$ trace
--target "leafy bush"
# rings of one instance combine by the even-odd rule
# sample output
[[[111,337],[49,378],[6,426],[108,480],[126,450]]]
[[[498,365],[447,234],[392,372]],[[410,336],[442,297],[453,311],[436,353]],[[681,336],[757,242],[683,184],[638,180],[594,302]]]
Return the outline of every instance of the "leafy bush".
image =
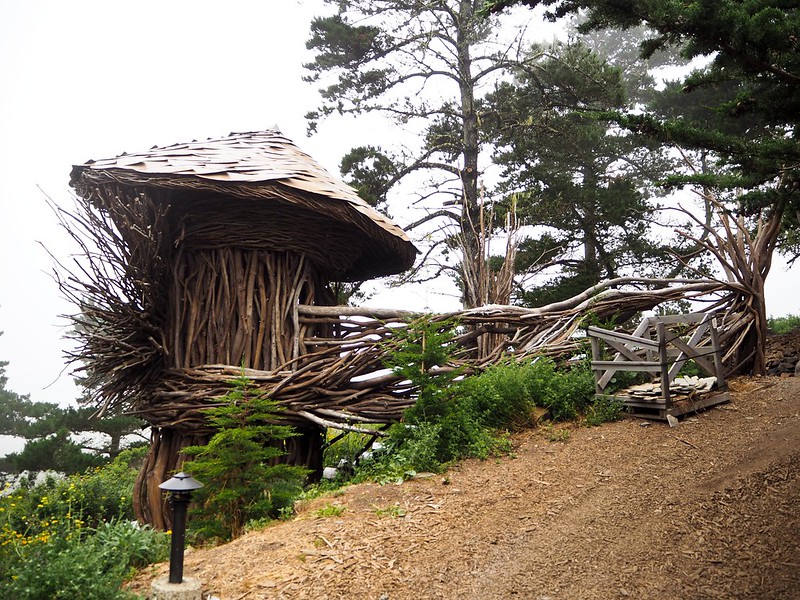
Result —
[[[20,488],[0,497],[0,596],[18,599],[64,598],[113,599],[131,598],[130,594],[120,591],[120,585],[133,568],[164,558],[169,541],[166,535],[131,523],[132,510],[131,493],[137,470],[134,465],[142,458],[143,450],[122,452],[110,465],[61,479],[50,478],[40,485]]]
[[[551,419],[555,421],[572,420],[576,418],[579,412],[585,409],[594,395],[594,379],[588,362],[584,361],[573,366],[567,371],[558,371],[554,362],[546,358],[540,358],[531,364],[524,368],[528,387],[534,404],[548,409]]]
[[[294,434],[291,427],[273,424],[281,408],[277,403],[252,391],[246,377],[235,381],[235,389],[224,398],[221,406],[208,410],[209,422],[217,431],[206,446],[193,446],[185,448],[183,453],[195,457],[183,466],[205,485],[194,494],[195,506],[192,511],[192,533],[199,540],[221,539],[228,540],[241,534],[248,522],[278,517],[282,509],[291,506],[300,493],[308,471],[302,468],[285,464],[270,464],[285,453],[277,444]]]
[[[511,362],[494,365],[477,375],[457,380],[455,369],[444,369],[451,361],[453,333],[440,323],[432,323],[421,320],[397,337],[406,343],[394,353],[388,364],[416,385],[419,391],[416,405],[406,412],[405,423],[392,426],[387,444],[387,453],[378,460],[359,469],[360,476],[382,480],[402,477],[417,471],[439,471],[452,461],[469,457],[485,458],[508,449],[509,443],[502,431],[531,425],[534,406],[546,407],[554,420],[573,419],[588,406],[594,394],[594,381],[588,363],[581,363],[567,372],[558,370],[552,360],[539,358],[527,364]]]
[[[587,360],[566,369],[559,369],[551,359],[540,357],[525,363],[511,361],[493,365],[477,375],[461,378],[458,370],[451,367],[453,325],[420,320],[395,337],[403,342],[393,353],[387,364],[414,384],[418,391],[417,403],[405,413],[404,422],[395,424],[388,429],[389,437],[381,440],[385,450],[357,466],[353,481],[373,480],[382,483],[401,480],[420,471],[438,472],[454,461],[469,457],[484,458],[510,451],[510,439],[506,431],[520,429],[532,425],[536,407],[546,408],[553,421],[574,420],[587,410],[589,423],[617,418],[619,411],[614,407],[594,403],[594,378]],[[348,434],[326,451],[326,463],[334,467],[340,458],[351,460],[370,437]],[[314,493],[328,486],[341,485],[346,476],[316,487]]]
[[[116,561],[103,552],[89,539],[79,541],[59,539],[55,541],[35,544],[26,551],[17,562],[14,575],[0,584],[0,592],[5,597],[20,600],[41,600],[45,598],[55,600],[70,600],[78,598],[89,600],[119,600],[137,597],[120,589],[128,570],[125,565]]]
[[[417,471],[440,471],[447,463],[466,457],[488,457],[503,442],[496,439],[489,427],[502,426],[503,417],[495,416],[496,408],[502,403],[501,394],[489,385],[472,385],[472,378],[456,381],[460,375],[459,370],[452,367],[453,340],[457,324],[451,322],[441,323],[420,319],[396,336],[404,344],[393,352],[388,364],[398,373],[409,379],[418,389],[417,402],[405,413],[405,423],[392,426],[387,444],[387,456],[377,467],[392,476]]]
[[[778,335],[788,333],[796,329],[800,328],[800,315],[795,315],[791,314],[783,317],[770,317],[768,320],[768,327],[770,332]]]
[[[97,528],[91,541],[99,552],[103,554],[109,563],[121,563],[130,568],[140,568],[150,564],[166,560],[169,556],[170,542],[169,537],[166,533],[154,530],[149,525],[140,525],[137,521],[115,520],[103,524]]]
[[[479,375],[467,378],[460,382],[456,390],[460,402],[471,405],[471,411],[483,426],[499,429],[519,429],[531,424],[531,410],[535,404],[533,400],[525,368],[515,363],[501,363],[490,367]]]
[[[622,401],[611,396],[600,396],[595,399],[586,412],[585,419],[586,426],[598,426],[606,422],[610,422],[618,420],[622,417],[624,405]]]

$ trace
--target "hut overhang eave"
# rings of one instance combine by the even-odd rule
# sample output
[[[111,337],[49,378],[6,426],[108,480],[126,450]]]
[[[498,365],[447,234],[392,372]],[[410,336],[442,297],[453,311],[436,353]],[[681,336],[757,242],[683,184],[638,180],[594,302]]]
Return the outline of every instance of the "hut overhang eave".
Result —
[[[115,158],[88,162],[74,167],[71,174],[71,184],[80,195],[88,196],[93,188],[108,185],[157,190],[166,194],[169,202],[180,196],[186,210],[202,210],[194,201],[202,198],[207,206],[209,198],[218,198],[219,209],[225,210],[230,202],[258,202],[252,209],[266,214],[297,211],[296,235],[301,238],[305,235],[310,246],[315,246],[320,258],[334,249],[341,257],[343,250],[350,253],[346,263],[325,264],[333,280],[348,281],[361,280],[403,272],[413,265],[417,251],[403,230],[360,198],[354,190],[333,176],[278,131],[271,131],[232,134],[225,138],[154,148],[146,152],[121,155]]]

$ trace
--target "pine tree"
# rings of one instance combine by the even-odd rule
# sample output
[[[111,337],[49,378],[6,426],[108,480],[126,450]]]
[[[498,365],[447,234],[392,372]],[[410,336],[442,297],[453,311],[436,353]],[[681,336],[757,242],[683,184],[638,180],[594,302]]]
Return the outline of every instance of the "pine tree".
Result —
[[[650,214],[653,210],[643,192],[648,177],[663,167],[658,154],[597,116],[600,112],[627,107],[626,83],[619,71],[579,42],[571,42],[533,51],[538,56],[536,72],[521,72],[513,83],[503,83],[487,100],[493,120],[487,120],[487,134],[495,139],[500,148],[494,160],[504,167],[503,189],[513,194],[522,224],[536,227],[537,235],[522,241],[518,257],[518,269],[529,272],[557,268],[557,275],[545,284],[521,292],[524,303],[539,305],[573,296],[600,281],[629,273],[650,274],[663,250],[648,238]]]
[[[483,11],[493,13],[515,4],[551,7],[549,15],[554,19],[585,11],[586,19],[580,27],[585,32],[609,28],[624,29],[644,25],[653,33],[640,43],[641,55],[646,58],[665,48],[678,47],[686,60],[704,58],[707,64],[694,71],[681,82],[681,92],[687,96],[684,110],[675,119],[655,113],[615,115],[621,125],[657,140],[714,153],[726,169],[713,173],[696,173],[673,177],[672,184],[693,183],[721,189],[743,189],[747,192],[738,198],[741,211],[753,215],[761,214],[783,221],[782,249],[795,257],[799,256],[798,233],[800,229],[800,145],[796,134],[800,115],[800,54],[797,49],[800,20],[796,2],[720,0],[705,0],[688,4],[656,0],[488,0]],[[681,118],[693,111],[702,113],[704,105],[713,113],[713,119],[702,121]],[[706,103],[713,94],[717,96],[713,104]]]
[[[248,522],[276,518],[282,509],[291,508],[294,499],[300,491],[308,471],[300,467],[279,463],[275,460],[285,454],[281,442],[295,434],[290,426],[276,424],[281,408],[278,403],[254,391],[246,377],[234,381],[235,389],[222,399],[220,405],[208,411],[209,423],[216,431],[206,446],[189,446],[182,451],[191,458],[183,467],[205,485],[193,495],[196,506],[193,519],[193,527],[202,538],[227,540],[239,536]]]
[[[464,305],[471,307],[486,303],[485,292],[476,275],[483,272],[486,258],[480,235],[481,203],[479,180],[482,172],[478,106],[481,96],[503,74],[525,62],[518,54],[519,37],[501,37],[500,19],[483,20],[474,14],[481,3],[474,0],[330,0],[338,9],[336,15],[314,19],[307,47],[315,52],[314,61],[305,66],[311,71],[306,80],[321,84],[322,107],[307,115],[312,132],[320,119],[333,114],[357,115],[375,112],[388,117],[395,126],[412,131],[422,143],[402,152],[374,146],[353,149],[342,162],[342,171],[371,204],[385,209],[388,191],[413,174],[423,172],[428,179],[414,204],[423,210],[417,221],[400,223],[410,229],[425,227],[431,245],[424,254],[428,258],[435,257],[438,263],[429,278],[443,273],[454,274],[462,287]],[[414,206],[403,206],[404,215],[412,214]],[[448,264],[448,257],[458,255],[458,264]],[[494,224],[482,222],[490,235]]]

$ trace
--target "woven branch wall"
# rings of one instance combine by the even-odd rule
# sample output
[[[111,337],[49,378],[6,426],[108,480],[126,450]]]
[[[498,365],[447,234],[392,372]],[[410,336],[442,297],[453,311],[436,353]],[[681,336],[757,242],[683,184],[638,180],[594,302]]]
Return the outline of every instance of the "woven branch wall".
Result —
[[[179,252],[175,262],[167,331],[172,343],[169,363],[172,368],[189,368],[195,365],[212,364],[238,365],[261,370],[272,370],[285,363],[295,361],[300,355],[300,327],[295,308],[300,303],[316,304],[314,269],[303,256],[290,252],[270,252],[232,248]]]
[[[63,223],[87,250],[88,261],[80,262],[80,273],[61,278],[61,289],[84,310],[74,317],[79,348],[72,357],[83,364],[101,407],[117,406],[141,416],[154,425],[195,432],[206,428],[203,412],[231,390],[230,381],[242,373],[286,407],[285,419],[298,424],[354,428],[360,423],[387,423],[398,419],[414,399],[414,390],[383,368],[394,332],[420,316],[402,312],[333,307],[333,296],[323,274],[311,257],[299,251],[252,247],[252,238],[245,248],[235,246],[236,231],[226,226],[213,235],[214,219],[204,228],[193,222],[191,210],[176,214],[161,191],[124,189],[111,185],[93,189],[73,213],[62,212]],[[678,299],[704,300],[708,308],[725,314],[721,331],[731,350],[725,359],[732,368],[740,361],[734,350],[753,325],[747,291],[736,284],[710,280],[648,280],[625,278],[601,284],[569,300],[541,308],[494,306],[429,317],[440,321],[457,320],[462,326],[455,366],[478,369],[506,355],[520,359],[535,353],[558,355],[577,351],[576,331],[588,312],[601,320],[645,310]],[[272,245],[268,234],[262,244]]]

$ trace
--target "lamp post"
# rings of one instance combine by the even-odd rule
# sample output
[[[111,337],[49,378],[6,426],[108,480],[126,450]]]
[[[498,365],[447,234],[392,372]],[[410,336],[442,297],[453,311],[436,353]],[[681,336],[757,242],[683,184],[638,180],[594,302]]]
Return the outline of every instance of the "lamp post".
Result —
[[[170,493],[169,499],[172,510],[172,529],[169,576],[169,583],[181,584],[183,580],[183,571],[187,509],[190,501],[192,491],[203,487],[203,484],[184,472],[179,472],[167,481],[159,485],[160,489]]]

